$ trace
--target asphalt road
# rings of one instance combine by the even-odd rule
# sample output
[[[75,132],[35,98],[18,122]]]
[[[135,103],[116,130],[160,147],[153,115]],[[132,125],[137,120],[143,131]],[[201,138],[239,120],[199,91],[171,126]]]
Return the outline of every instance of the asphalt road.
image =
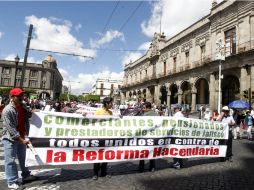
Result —
[[[99,189],[122,190],[195,190],[250,190],[254,189],[254,142],[244,139],[233,141],[233,148],[234,158],[233,162],[219,162],[219,159],[215,158],[211,159],[191,159],[186,162],[185,168],[178,170],[171,168],[172,158],[156,160],[156,171],[152,173],[148,171],[148,163],[146,166],[146,170],[143,174],[138,172],[138,162],[124,162],[111,164],[108,170],[111,175],[111,178],[99,178],[97,182],[91,179],[92,175],[92,164],[77,165],[57,166],[45,167],[41,168],[35,167],[31,168],[32,172],[41,178],[37,181],[23,185],[23,189],[34,190],[36,189],[41,190],[48,189],[52,190],[56,189],[71,190],[95,190]],[[0,146],[0,189],[3,190],[7,189],[6,183],[4,179],[4,169],[3,165],[4,161],[2,144]]]

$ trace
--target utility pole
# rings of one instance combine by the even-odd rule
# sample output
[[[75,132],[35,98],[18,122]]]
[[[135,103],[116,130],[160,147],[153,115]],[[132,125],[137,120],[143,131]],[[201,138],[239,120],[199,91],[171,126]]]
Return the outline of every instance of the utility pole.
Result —
[[[24,79],[25,75],[26,65],[29,51],[30,43],[32,36],[33,25],[31,23],[29,27],[29,31],[28,35],[26,48],[25,53],[23,65],[22,69],[22,73],[21,78],[20,87],[23,88]]]

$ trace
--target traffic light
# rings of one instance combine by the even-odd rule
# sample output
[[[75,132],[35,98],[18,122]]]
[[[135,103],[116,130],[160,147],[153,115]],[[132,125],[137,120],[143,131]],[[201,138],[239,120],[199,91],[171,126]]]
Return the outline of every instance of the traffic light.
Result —
[[[246,98],[248,98],[248,90],[244,90],[243,92],[243,96]]]

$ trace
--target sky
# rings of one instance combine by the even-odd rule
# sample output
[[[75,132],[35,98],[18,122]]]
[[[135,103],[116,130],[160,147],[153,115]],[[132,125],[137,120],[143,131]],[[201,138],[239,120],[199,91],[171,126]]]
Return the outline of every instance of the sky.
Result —
[[[102,1],[0,1],[0,60],[13,60],[16,55],[23,59],[25,52],[26,41],[30,24],[33,24],[33,33],[30,48],[35,49],[74,54],[83,56],[74,56],[31,50],[29,52],[28,62],[40,64],[45,57],[50,54],[56,59],[58,68],[63,77],[63,84],[71,87],[71,93],[77,95],[90,91],[97,78],[105,78],[122,79],[124,74],[124,65],[139,58],[145,54],[151,42],[155,32],[159,33],[161,24],[161,31],[165,33],[167,39],[168,39],[197,21],[210,12],[211,6],[213,0],[181,0],[127,1],[118,0],[116,1]]]

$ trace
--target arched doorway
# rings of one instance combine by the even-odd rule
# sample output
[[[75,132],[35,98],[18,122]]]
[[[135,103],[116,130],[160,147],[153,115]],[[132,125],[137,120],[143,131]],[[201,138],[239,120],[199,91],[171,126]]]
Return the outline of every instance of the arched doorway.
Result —
[[[209,104],[209,86],[207,80],[203,78],[199,79],[196,83],[195,86],[197,90],[197,96],[196,98],[197,104]]]
[[[191,105],[191,86],[189,82],[185,81],[184,81],[181,86],[182,92],[183,90],[182,99],[182,104],[187,104]]]
[[[44,91],[39,94],[39,99],[50,99],[50,94],[48,92]]]
[[[132,94],[131,90],[129,93],[129,100],[131,100]]]
[[[144,102],[146,102],[146,89],[143,89],[142,93],[143,93]]]
[[[178,88],[176,84],[172,84],[174,85],[171,85],[170,89],[171,93],[170,100],[171,104],[177,104],[178,102]]]
[[[167,92],[166,87],[167,86],[163,85],[160,87],[161,97],[160,95],[161,104],[166,104],[167,102]]]
[[[231,102],[238,99],[240,98],[236,96],[239,94],[240,90],[240,86],[239,79],[236,77],[232,75],[227,75],[222,81],[221,90],[222,88],[222,105],[227,105]]]

